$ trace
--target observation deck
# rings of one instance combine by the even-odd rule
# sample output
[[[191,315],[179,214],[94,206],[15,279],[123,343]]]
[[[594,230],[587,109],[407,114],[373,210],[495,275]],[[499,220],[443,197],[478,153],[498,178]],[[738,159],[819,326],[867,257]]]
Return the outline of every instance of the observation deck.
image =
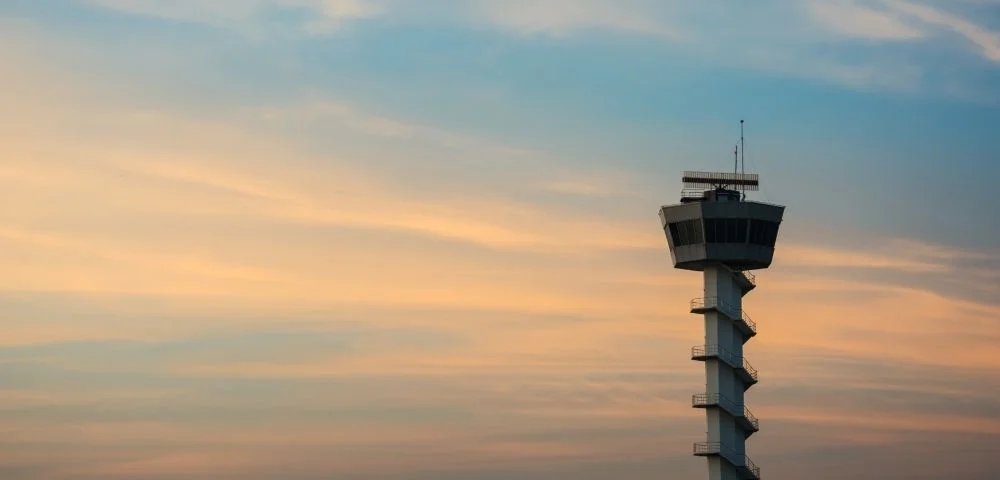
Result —
[[[712,189],[701,188],[701,196],[694,197],[689,187],[682,192],[682,204],[662,206],[659,214],[675,268],[700,271],[709,265],[721,263],[737,271],[766,268],[770,266],[779,229],[785,207],[743,199],[741,192],[720,187]],[[705,177],[684,177],[691,180],[715,181],[714,176],[721,175],[726,176],[727,186],[756,183],[756,174],[752,180],[739,174],[708,174],[693,172]]]

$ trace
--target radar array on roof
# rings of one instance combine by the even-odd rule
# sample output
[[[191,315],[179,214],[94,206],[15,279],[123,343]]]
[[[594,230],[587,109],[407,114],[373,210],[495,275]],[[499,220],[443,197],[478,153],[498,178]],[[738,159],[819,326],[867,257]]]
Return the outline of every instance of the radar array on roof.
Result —
[[[685,171],[682,178],[685,189],[708,188],[729,188],[741,190],[756,191],[759,189],[759,183],[758,174],[714,172]]]

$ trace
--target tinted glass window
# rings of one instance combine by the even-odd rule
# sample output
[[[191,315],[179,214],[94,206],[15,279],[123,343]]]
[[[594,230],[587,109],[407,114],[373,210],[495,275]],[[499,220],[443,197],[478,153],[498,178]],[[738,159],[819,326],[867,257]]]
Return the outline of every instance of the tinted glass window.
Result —
[[[669,230],[674,246],[681,246],[704,243],[704,238],[701,221],[696,219],[681,222],[677,222],[669,224]]]
[[[750,222],[749,242],[753,244],[773,247],[775,244],[779,226],[778,223],[759,220],[754,220]]]
[[[706,241],[708,243],[719,243],[720,234],[718,233],[719,227],[719,219],[704,219],[704,226]]]
[[[687,222],[690,234],[690,239],[692,244],[699,244],[704,243],[704,238],[702,224],[701,220],[692,220]]]
[[[748,219],[705,219],[705,236],[708,243],[747,243],[748,223]]]

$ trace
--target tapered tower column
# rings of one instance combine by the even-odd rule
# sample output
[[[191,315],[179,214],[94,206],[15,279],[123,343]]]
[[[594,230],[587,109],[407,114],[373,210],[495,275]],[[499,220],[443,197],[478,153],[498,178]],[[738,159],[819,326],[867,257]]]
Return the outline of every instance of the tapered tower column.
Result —
[[[744,393],[759,380],[757,372],[746,359],[745,344],[758,333],[756,325],[743,310],[743,297],[756,287],[756,279],[749,270],[767,268],[771,263],[779,227],[785,207],[744,200],[743,194],[727,187],[757,189],[757,176],[753,174],[732,174],[692,172],[684,174],[686,185],[711,186],[712,190],[684,191],[680,204],[661,207],[660,216],[675,268],[702,272],[704,283],[702,295],[691,300],[690,311],[703,317],[705,334],[703,343],[692,348],[690,358],[704,363],[706,379],[704,391],[692,395],[692,406],[706,411],[707,439],[694,445],[694,455],[707,457],[710,480],[760,479],[760,471],[747,455],[746,440],[759,430],[759,422],[746,406]]]

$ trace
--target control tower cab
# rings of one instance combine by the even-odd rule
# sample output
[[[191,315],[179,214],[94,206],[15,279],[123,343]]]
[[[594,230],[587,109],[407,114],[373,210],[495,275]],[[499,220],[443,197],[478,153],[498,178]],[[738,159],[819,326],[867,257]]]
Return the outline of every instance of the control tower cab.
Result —
[[[771,264],[778,232],[784,210],[781,206],[745,200],[743,190],[758,190],[758,174],[685,172],[683,178],[684,186],[680,204],[661,207],[659,214],[675,268],[702,272],[706,265],[723,264],[734,270],[741,271],[767,268]]]

